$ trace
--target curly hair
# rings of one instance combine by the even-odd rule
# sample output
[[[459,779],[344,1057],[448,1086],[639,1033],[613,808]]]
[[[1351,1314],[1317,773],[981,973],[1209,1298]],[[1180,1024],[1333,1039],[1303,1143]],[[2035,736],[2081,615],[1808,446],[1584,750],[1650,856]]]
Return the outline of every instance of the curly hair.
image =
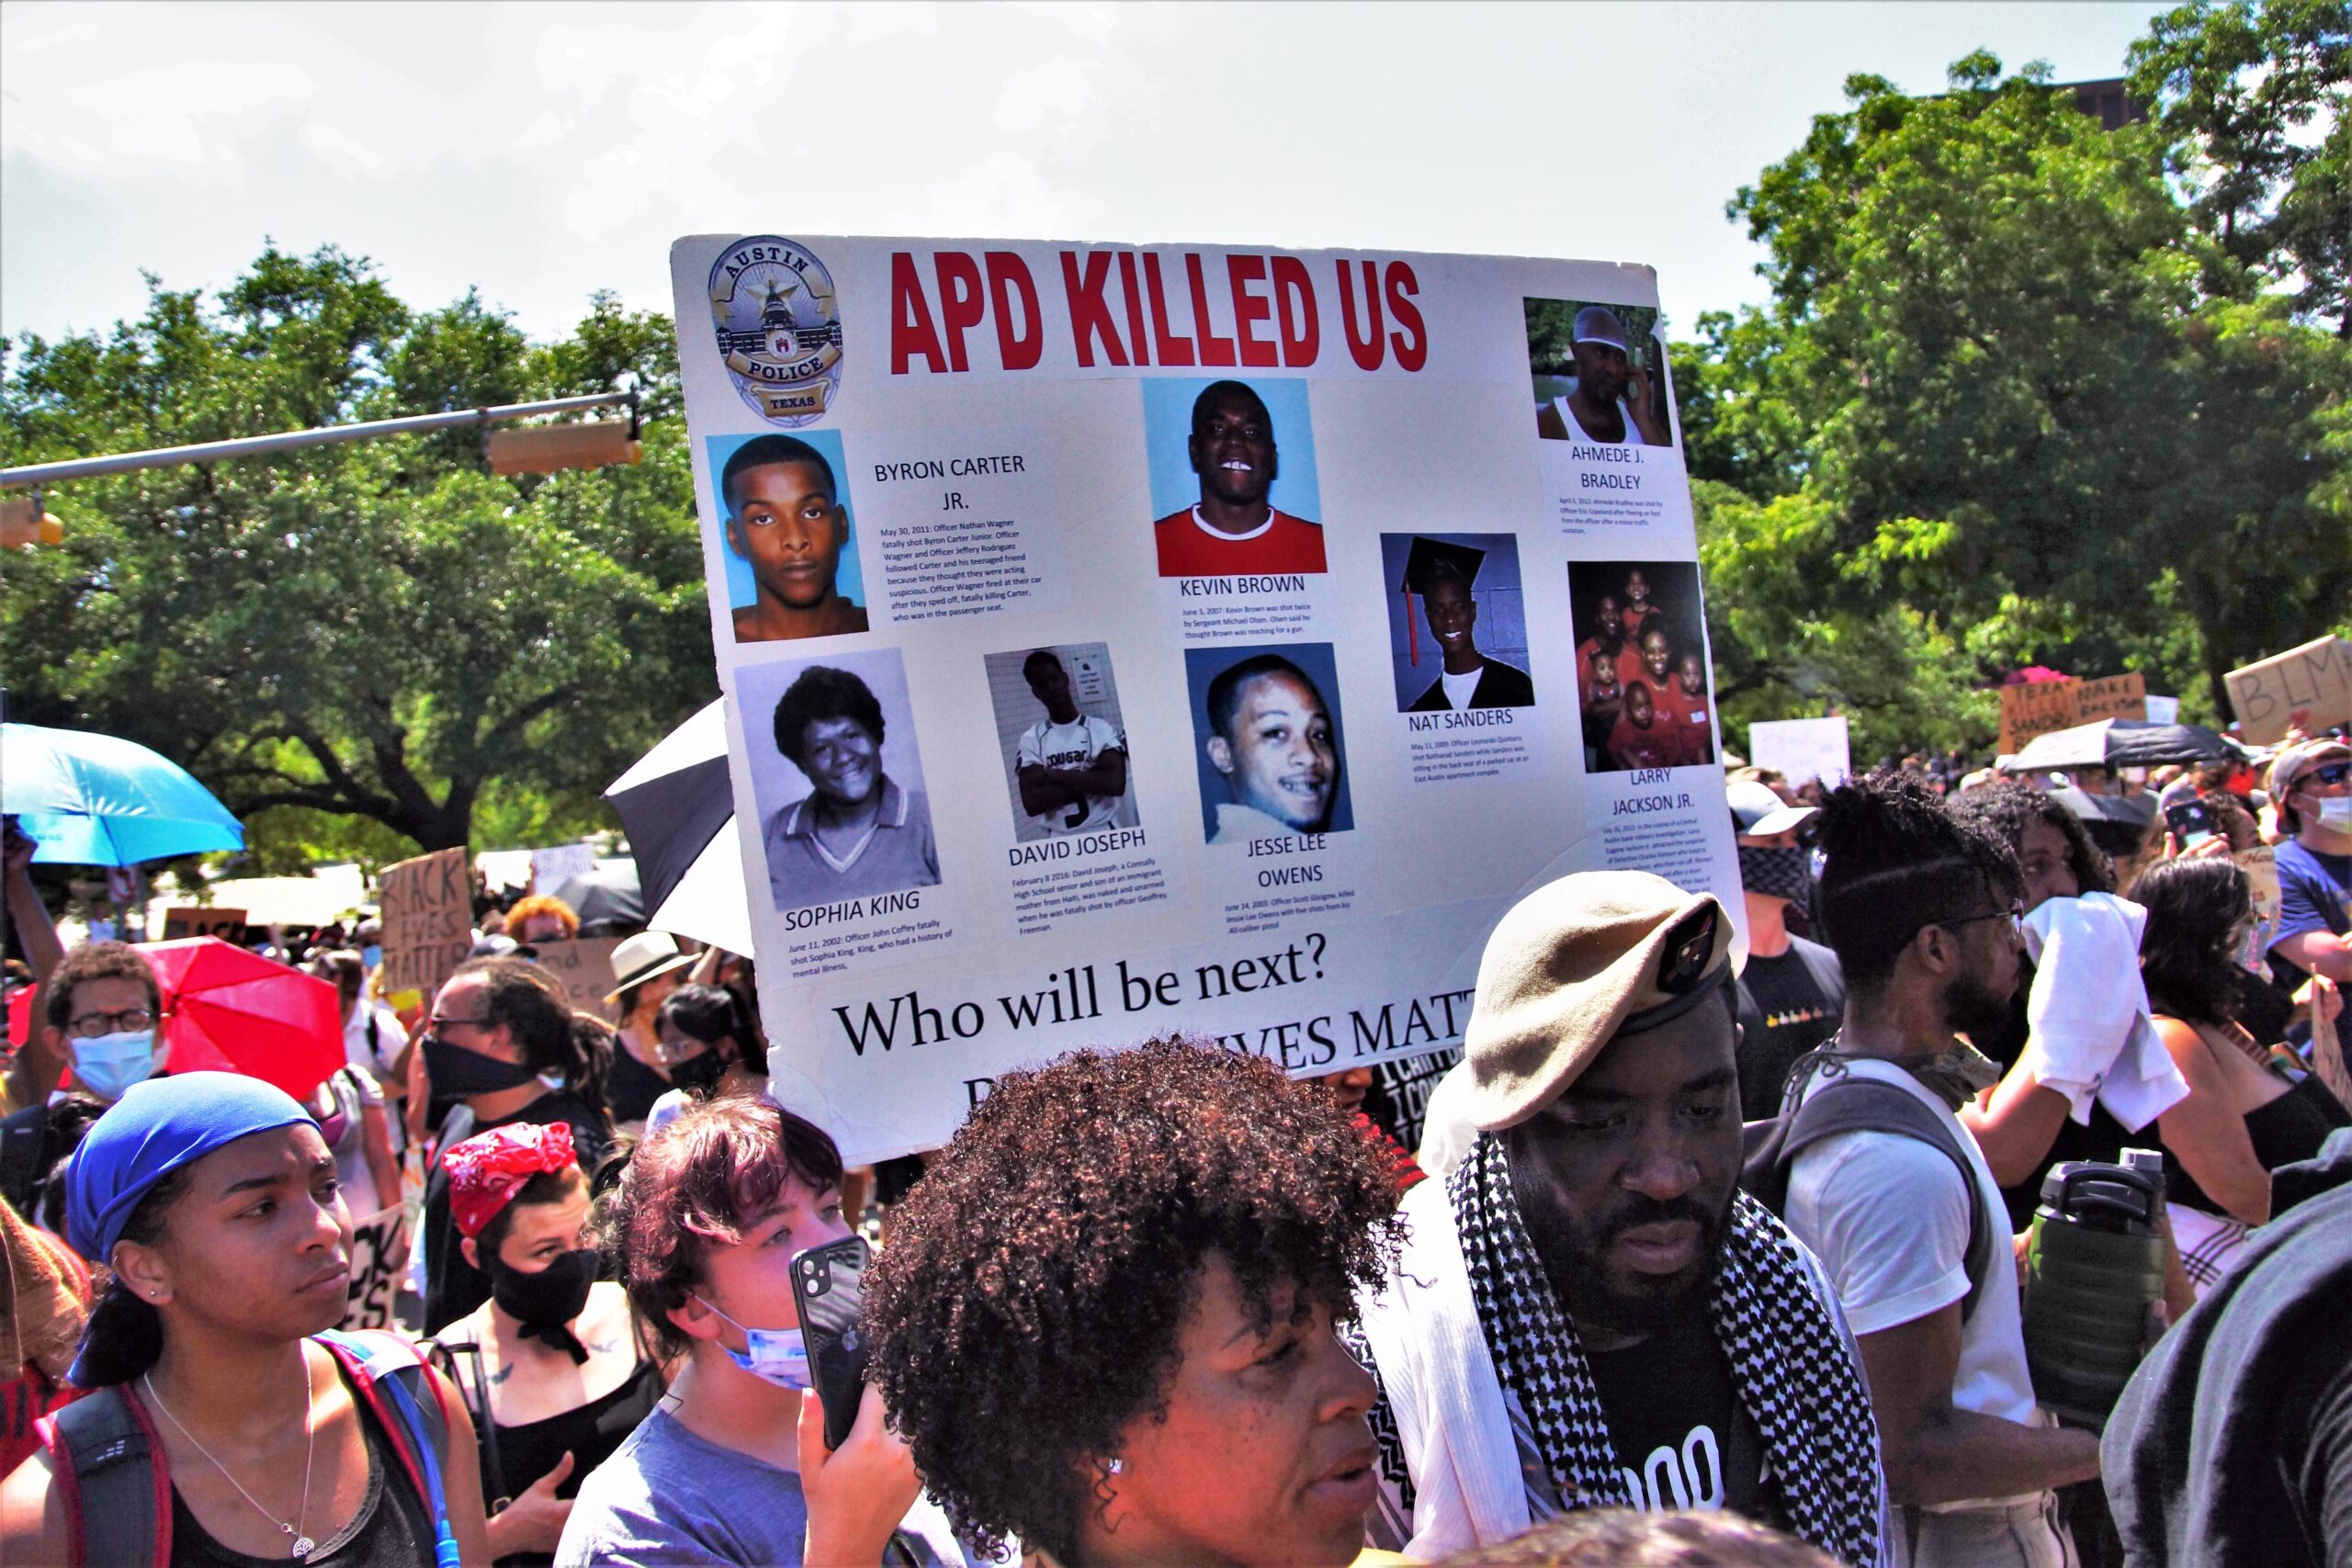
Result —
[[[874,1380],[918,1468],[967,1543],[1013,1535],[1075,1563],[1089,1461],[1115,1452],[1128,1422],[1162,1412],[1178,1359],[1178,1336],[1210,1252],[1227,1260],[1261,1328],[1271,1325],[1274,1293],[1286,1286],[1349,1318],[1354,1288],[1374,1286],[1395,1255],[1397,1192],[1370,1142],[1316,1086],[1293,1082],[1268,1061],[1170,1037],[1121,1052],[1079,1051],[1042,1069],[1004,1074],[892,1215],[890,1241],[866,1279],[863,1311]]]
[[[854,672],[831,667],[812,665],[800,672],[779,698],[773,717],[773,734],[779,753],[798,765],[808,726],[821,719],[847,718],[861,726],[879,748],[885,738],[885,719],[880,705],[868,686]]]
[[[705,1280],[704,1265],[710,1249],[739,1245],[743,1234],[774,1212],[786,1179],[796,1179],[821,1195],[840,1186],[843,1170],[837,1146],[821,1128],[763,1098],[744,1093],[691,1105],[671,1122],[638,1143],[618,1179],[600,1203],[595,1224],[607,1258],[615,1261],[638,1318],[652,1329],[664,1359],[686,1354],[694,1342],[670,1318]]]
[[[526,1064],[536,1072],[560,1074],[567,1087],[607,1120],[605,1084],[612,1051],[612,1032],[593,1015],[574,1013],[559,982],[534,962],[500,954],[469,959],[452,971],[452,978],[481,975],[484,979],[484,1020],[489,1026],[505,1026],[525,1050]]]
[[[505,914],[506,928],[510,931],[518,930],[535,916],[546,915],[555,919],[561,924],[566,939],[577,938],[580,923],[578,915],[568,903],[550,893],[533,895],[520,899]]]
[[[2024,835],[2030,826],[2040,822],[2058,831],[2067,843],[2067,863],[2080,892],[2114,892],[2117,885],[2110,860],[2091,839],[2081,819],[2052,796],[2024,783],[2007,781],[1956,796],[1951,807],[1961,820],[1986,828],[2007,843],[2013,854],[2022,855]]]
[[[2141,944],[2142,971],[2154,1010],[2187,1021],[2224,1027],[2239,1020],[2239,974],[2232,949],[2236,926],[2252,914],[2250,890],[2245,873],[2230,859],[2197,858],[2158,862],[2141,874],[2132,886],[2132,897],[2148,911]]]
[[[87,943],[70,952],[46,979],[45,1021],[49,1027],[63,1033],[72,1020],[74,989],[84,983],[112,979],[130,980],[144,987],[151,1013],[162,1011],[161,991],[153,969],[137,949],[119,941]]]
[[[2003,909],[2022,892],[2022,878],[2009,841],[1987,825],[1960,816],[1917,777],[1882,768],[1827,795],[1815,821],[1825,863],[1820,884],[1820,904],[1827,943],[1836,953],[1849,987],[1872,992],[1891,977],[1901,952],[1928,925],[1984,912],[1986,904]]]

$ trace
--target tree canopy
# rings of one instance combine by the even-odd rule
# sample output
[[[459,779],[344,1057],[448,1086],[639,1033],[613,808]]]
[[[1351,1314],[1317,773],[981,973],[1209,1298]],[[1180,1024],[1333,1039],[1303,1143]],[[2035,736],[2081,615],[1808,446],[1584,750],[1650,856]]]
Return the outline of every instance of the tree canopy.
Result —
[[[1989,740],[2001,674],[2031,662],[2095,676],[2135,668],[2206,715],[2224,714],[2226,670],[2342,625],[2352,596],[2352,342],[2333,330],[2326,256],[2287,215],[2324,200],[2326,146],[2341,139],[2346,8],[2275,0],[2266,6],[2188,6],[2165,16],[2132,57],[2153,116],[2109,131],[2034,65],[2012,75],[1982,51],[1954,63],[1947,93],[1913,98],[1873,75],[1849,79],[1846,111],[1818,117],[1804,143],[1739,192],[1727,209],[1767,250],[1768,306],[1703,318],[1676,353],[1677,391],[1699,504],[1720,690],[1735,720],[1845,708],[1872,751]],[[2241,145],[2261,152],[2254,184],[2220,169]]]
[[[67,525],[64,545],[12,557],[0,611],[0,668],[16,717],[125,734],[184,762],[248,822],[259,847],[330,845],[378,857],[467,842],[487,801],[505,823],[559,835],[595,821],[595,792],[713,692],[700,560],[670,323],[600,297],[572,335],[537,346],[472,294],[441,310],[414,310],[391,295],[368,263],[329,248],[300,257],[271,248],[217,297],[151,284],[147,313],[106,333],[18,340],[0,382],[0,449],[11,465],[613,389],[628,375],[644,394],[643,465],[511,479],[486,470],[479,430],[398,437],[73,482],[46,500]]]

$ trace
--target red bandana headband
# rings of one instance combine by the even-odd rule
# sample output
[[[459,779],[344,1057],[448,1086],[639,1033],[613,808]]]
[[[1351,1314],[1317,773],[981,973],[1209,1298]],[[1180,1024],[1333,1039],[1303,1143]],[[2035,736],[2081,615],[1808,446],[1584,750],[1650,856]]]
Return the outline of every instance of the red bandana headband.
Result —
[[[514,1123],[469,1137],[443,1153],[440,1162],[450,1179],[450,1205],[454,1221],[462,1236],[476,1237],[534,1175],[577,1167],[572,1131],[567,1122]]]

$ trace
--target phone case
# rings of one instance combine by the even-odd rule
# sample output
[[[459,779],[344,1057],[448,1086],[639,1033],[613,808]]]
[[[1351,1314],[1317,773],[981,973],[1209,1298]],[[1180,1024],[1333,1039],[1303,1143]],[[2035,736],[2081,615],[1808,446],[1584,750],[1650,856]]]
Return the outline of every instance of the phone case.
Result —
[[[871,1250],[862,1236],[854,1235],[799,1253],[792,1262],[791,1279],[810,1377],[824,1411],[827,1449],[838,1450],[854,1424],[864,1391],[867,1352],[860,1326],[863,1276],[871,1260]]]

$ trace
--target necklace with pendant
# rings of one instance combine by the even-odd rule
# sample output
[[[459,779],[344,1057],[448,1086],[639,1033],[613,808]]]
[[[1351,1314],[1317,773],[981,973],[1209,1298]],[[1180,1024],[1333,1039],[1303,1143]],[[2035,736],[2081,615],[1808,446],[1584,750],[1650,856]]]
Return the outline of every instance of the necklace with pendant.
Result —
[[[142,1374],[141,1380],[149,1398],[184,1438],[225,1477],[254,1510],[290,1539],[292,1559],[298,1562],[305,1561],[317,1548],[300,1527],[306,1522],[315,1438],[309,1366],[306,1358],[303,1362],[305,1414],[306,1456],[300,1509],[294,1523],[284,1522],[266,1509],[173,1414],[153,1389],[151,1374]]]

